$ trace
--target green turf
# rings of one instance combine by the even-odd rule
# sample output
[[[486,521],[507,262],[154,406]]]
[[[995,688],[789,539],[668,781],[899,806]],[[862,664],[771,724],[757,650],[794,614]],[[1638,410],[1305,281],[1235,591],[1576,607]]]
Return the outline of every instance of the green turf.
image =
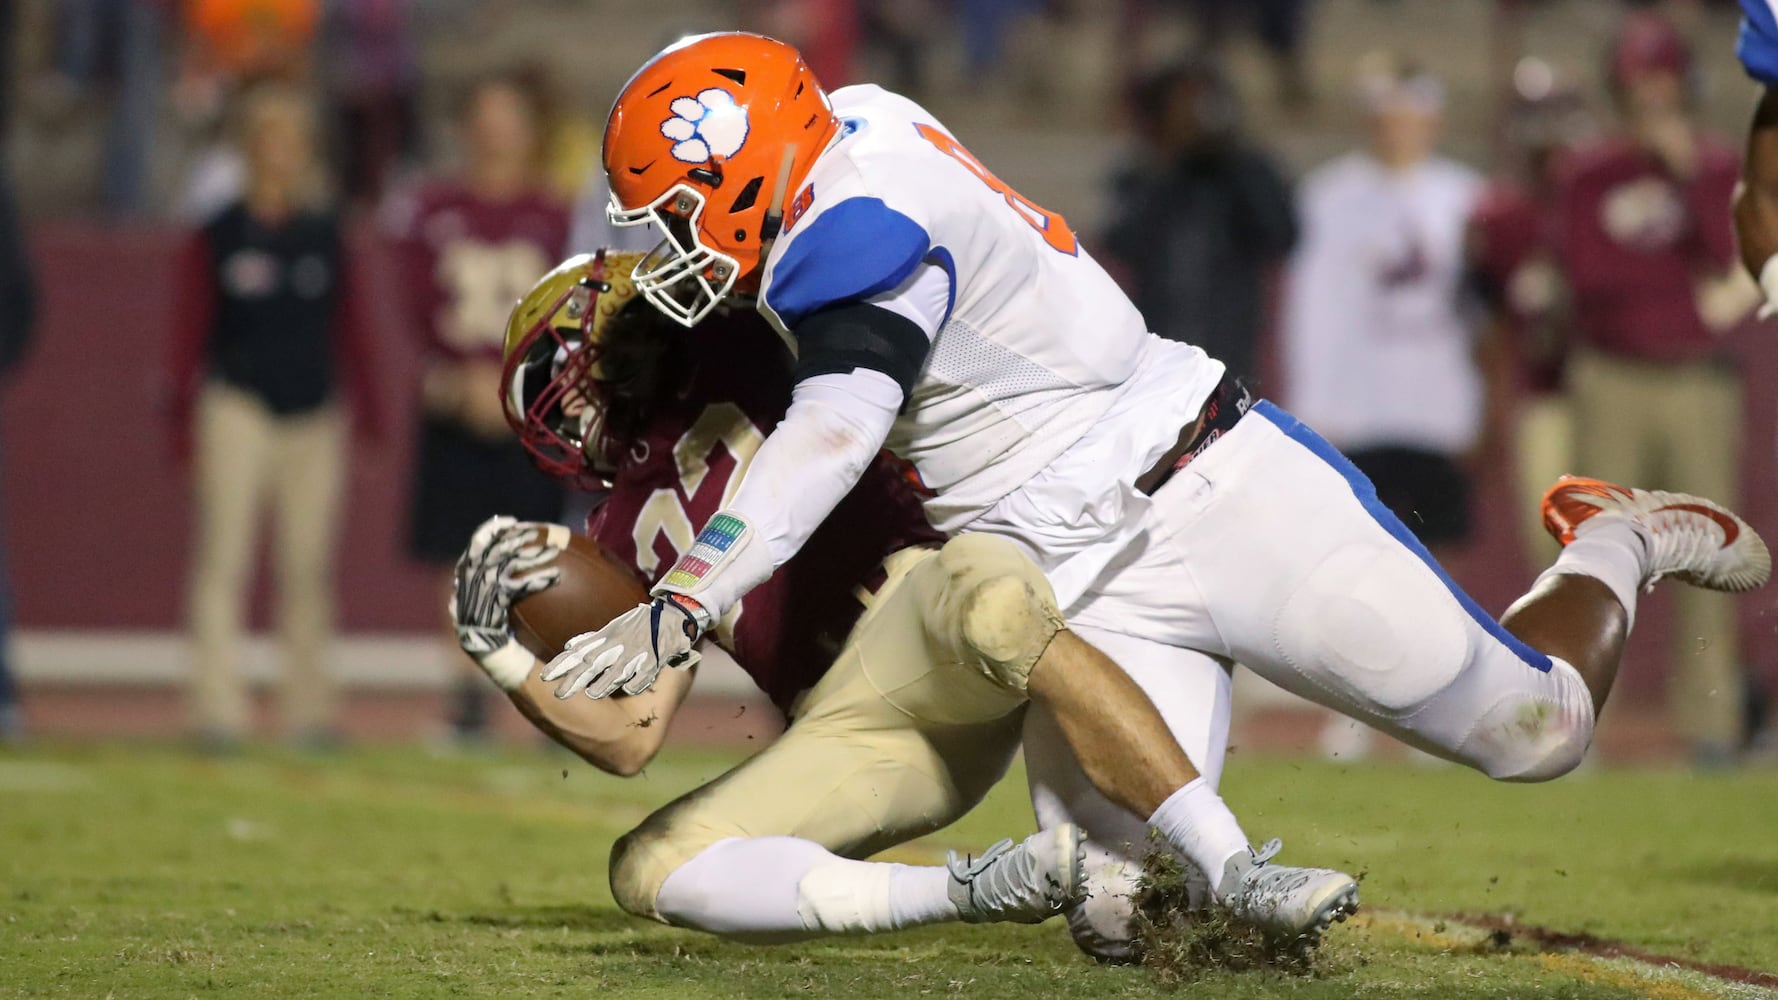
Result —
[[[1037,927],[954,927],[778,948],[749,948],[635,921],[615,910],[603,881],[609,841],[656,806],[727,765],[729,757],[675,752],[632,782],[606,777],[557,754],[522,753],[440,759],[412,750],[374,750],[315,759],[265,752],[219,763],[160,748],[111,747],[0,754],[0,996],[253,997],[585,996],[590,997],[1089,997],[1167,994],[1148,970],[1098,967],[1075,954],[1059,922]],[[1669,954],[1778,971],[1778,776],[1591,772],[1545,787],[1503,787],[1457,769],[1349,768],[1235,756],[1226,781],[1230,799],[1255,837],[1284,836],[1288,859],[1362,868],[1366,907],[1429,914],[1515,912],[1522,921],[1596,933]],[[1381,925],[1338,928],[1315,979],[1256,973],[1211,975],[1178,995],[1253,997],[1707,996],[1714,987],[1537,954],[1526,945],[1499,952]],[[936,860],[946,846],[977,846],[1030,827],[1021,783],[1007,783],[974,815],[902,856]]]

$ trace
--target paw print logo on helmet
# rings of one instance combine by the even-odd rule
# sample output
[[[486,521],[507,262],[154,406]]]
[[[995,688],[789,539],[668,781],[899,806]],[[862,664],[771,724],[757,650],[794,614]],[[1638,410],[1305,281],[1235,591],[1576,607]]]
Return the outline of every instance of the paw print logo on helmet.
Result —
[[[655,226],[663,240],[632,272],[637,289],[661,312],[683,325],[694,326],[731,295],[756,294],[767,250],[781,230],[789,199],[802,189],[812,165],[839,133],[839,123],[825,92],[794,47],[760,35],[730,32],[688,37],[657,55],[634,74],[618,97],[606,125],[603,159],[612,194],[609,217],[616,226]]]
[[[732,95],[720,88],[707,88],[694,97],[679,97],[668,106],[674,115],[661,123],[661,134],[675,141],[670,153],[677,159],[688,163],[703,164],[714,157],[729,158],[738,153],[746,141],[749,131],[746,111],[737,105]]]

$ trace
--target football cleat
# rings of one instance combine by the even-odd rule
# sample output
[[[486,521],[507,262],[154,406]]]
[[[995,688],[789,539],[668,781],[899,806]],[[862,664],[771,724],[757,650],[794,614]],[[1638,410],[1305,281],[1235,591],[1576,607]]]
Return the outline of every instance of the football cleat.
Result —
[[[1765,543],[1741,517],[1709,500],[1687,494],[1629,488],[1595,479],[1565,475],[1546,492],[1541,504],[1543,525],[1564,546],[1600,523],[1629,523],[1645,543],[1646,586],[1668,576],[1711,590],[1739,592],[1765,585],[1771,574],[1771,556]]]
[[[1332,922],[1343,921],[1358,909],[1358,887],[1354,879],[1344,873],[1330,869],[1289,867],[1270,863],[1281,847],[1281,841],[1273,839],[1256,852],[1250,849],[1228,860],[1215,895],[1232,916],[1269,934],[1312,947]]]
[[[1003,922],[1038,923],[1083,899],[1085,886],[1085,834],[1074,824],[1063,824],[1034,834],[1015,846],[1010,838],[996,843],[978,858],[962,857],[951,851],[947,866],[950,874],[949,897],[964,922]]]

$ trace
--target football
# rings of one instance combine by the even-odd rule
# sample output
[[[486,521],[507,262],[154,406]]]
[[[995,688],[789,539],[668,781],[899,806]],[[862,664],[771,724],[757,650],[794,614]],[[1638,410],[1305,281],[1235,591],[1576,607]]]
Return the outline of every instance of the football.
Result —
[[[630,570],[591,539],[575,532],[555,563],[561,572],[556,584],[515,604],[511,611],[510,623],[517,640],[545,663],[557,655],[573,636],[596,630],[648,599],[646,586]]]

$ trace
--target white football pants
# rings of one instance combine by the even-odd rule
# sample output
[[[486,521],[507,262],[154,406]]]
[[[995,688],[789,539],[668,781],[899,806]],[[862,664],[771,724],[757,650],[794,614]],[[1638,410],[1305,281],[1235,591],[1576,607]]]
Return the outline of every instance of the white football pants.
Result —
[[[1543,781],[1573,769],[1591,741],[1592,699],[1576,670],[1514,639],[1454,584],[1400,521],[1378,502],[1369,480],[1315,433],[1270,402],[1261,401],[1233,429],[1158,490],[1143,515],[1143,530],[1065,613],[1072,627],[1118,662],[1150,696],[1195,764],[1213,783],[1219,779],[1226,747],[1230,662],[1239,662],[1281,687],[1394,735],[1406,743],[1504,780]],[[1045,719],[1028,721],[1026,748],[1034,806],[1040,826],[1073,821],[1093,834],[1094,883],[1109,891],[1145,849],[1143,823],[1099,797]],[[1078,941],[1092,952],[1116,954],[1093,940],[1114,938],[1122,916],[1104,900],[1070,921]]]

